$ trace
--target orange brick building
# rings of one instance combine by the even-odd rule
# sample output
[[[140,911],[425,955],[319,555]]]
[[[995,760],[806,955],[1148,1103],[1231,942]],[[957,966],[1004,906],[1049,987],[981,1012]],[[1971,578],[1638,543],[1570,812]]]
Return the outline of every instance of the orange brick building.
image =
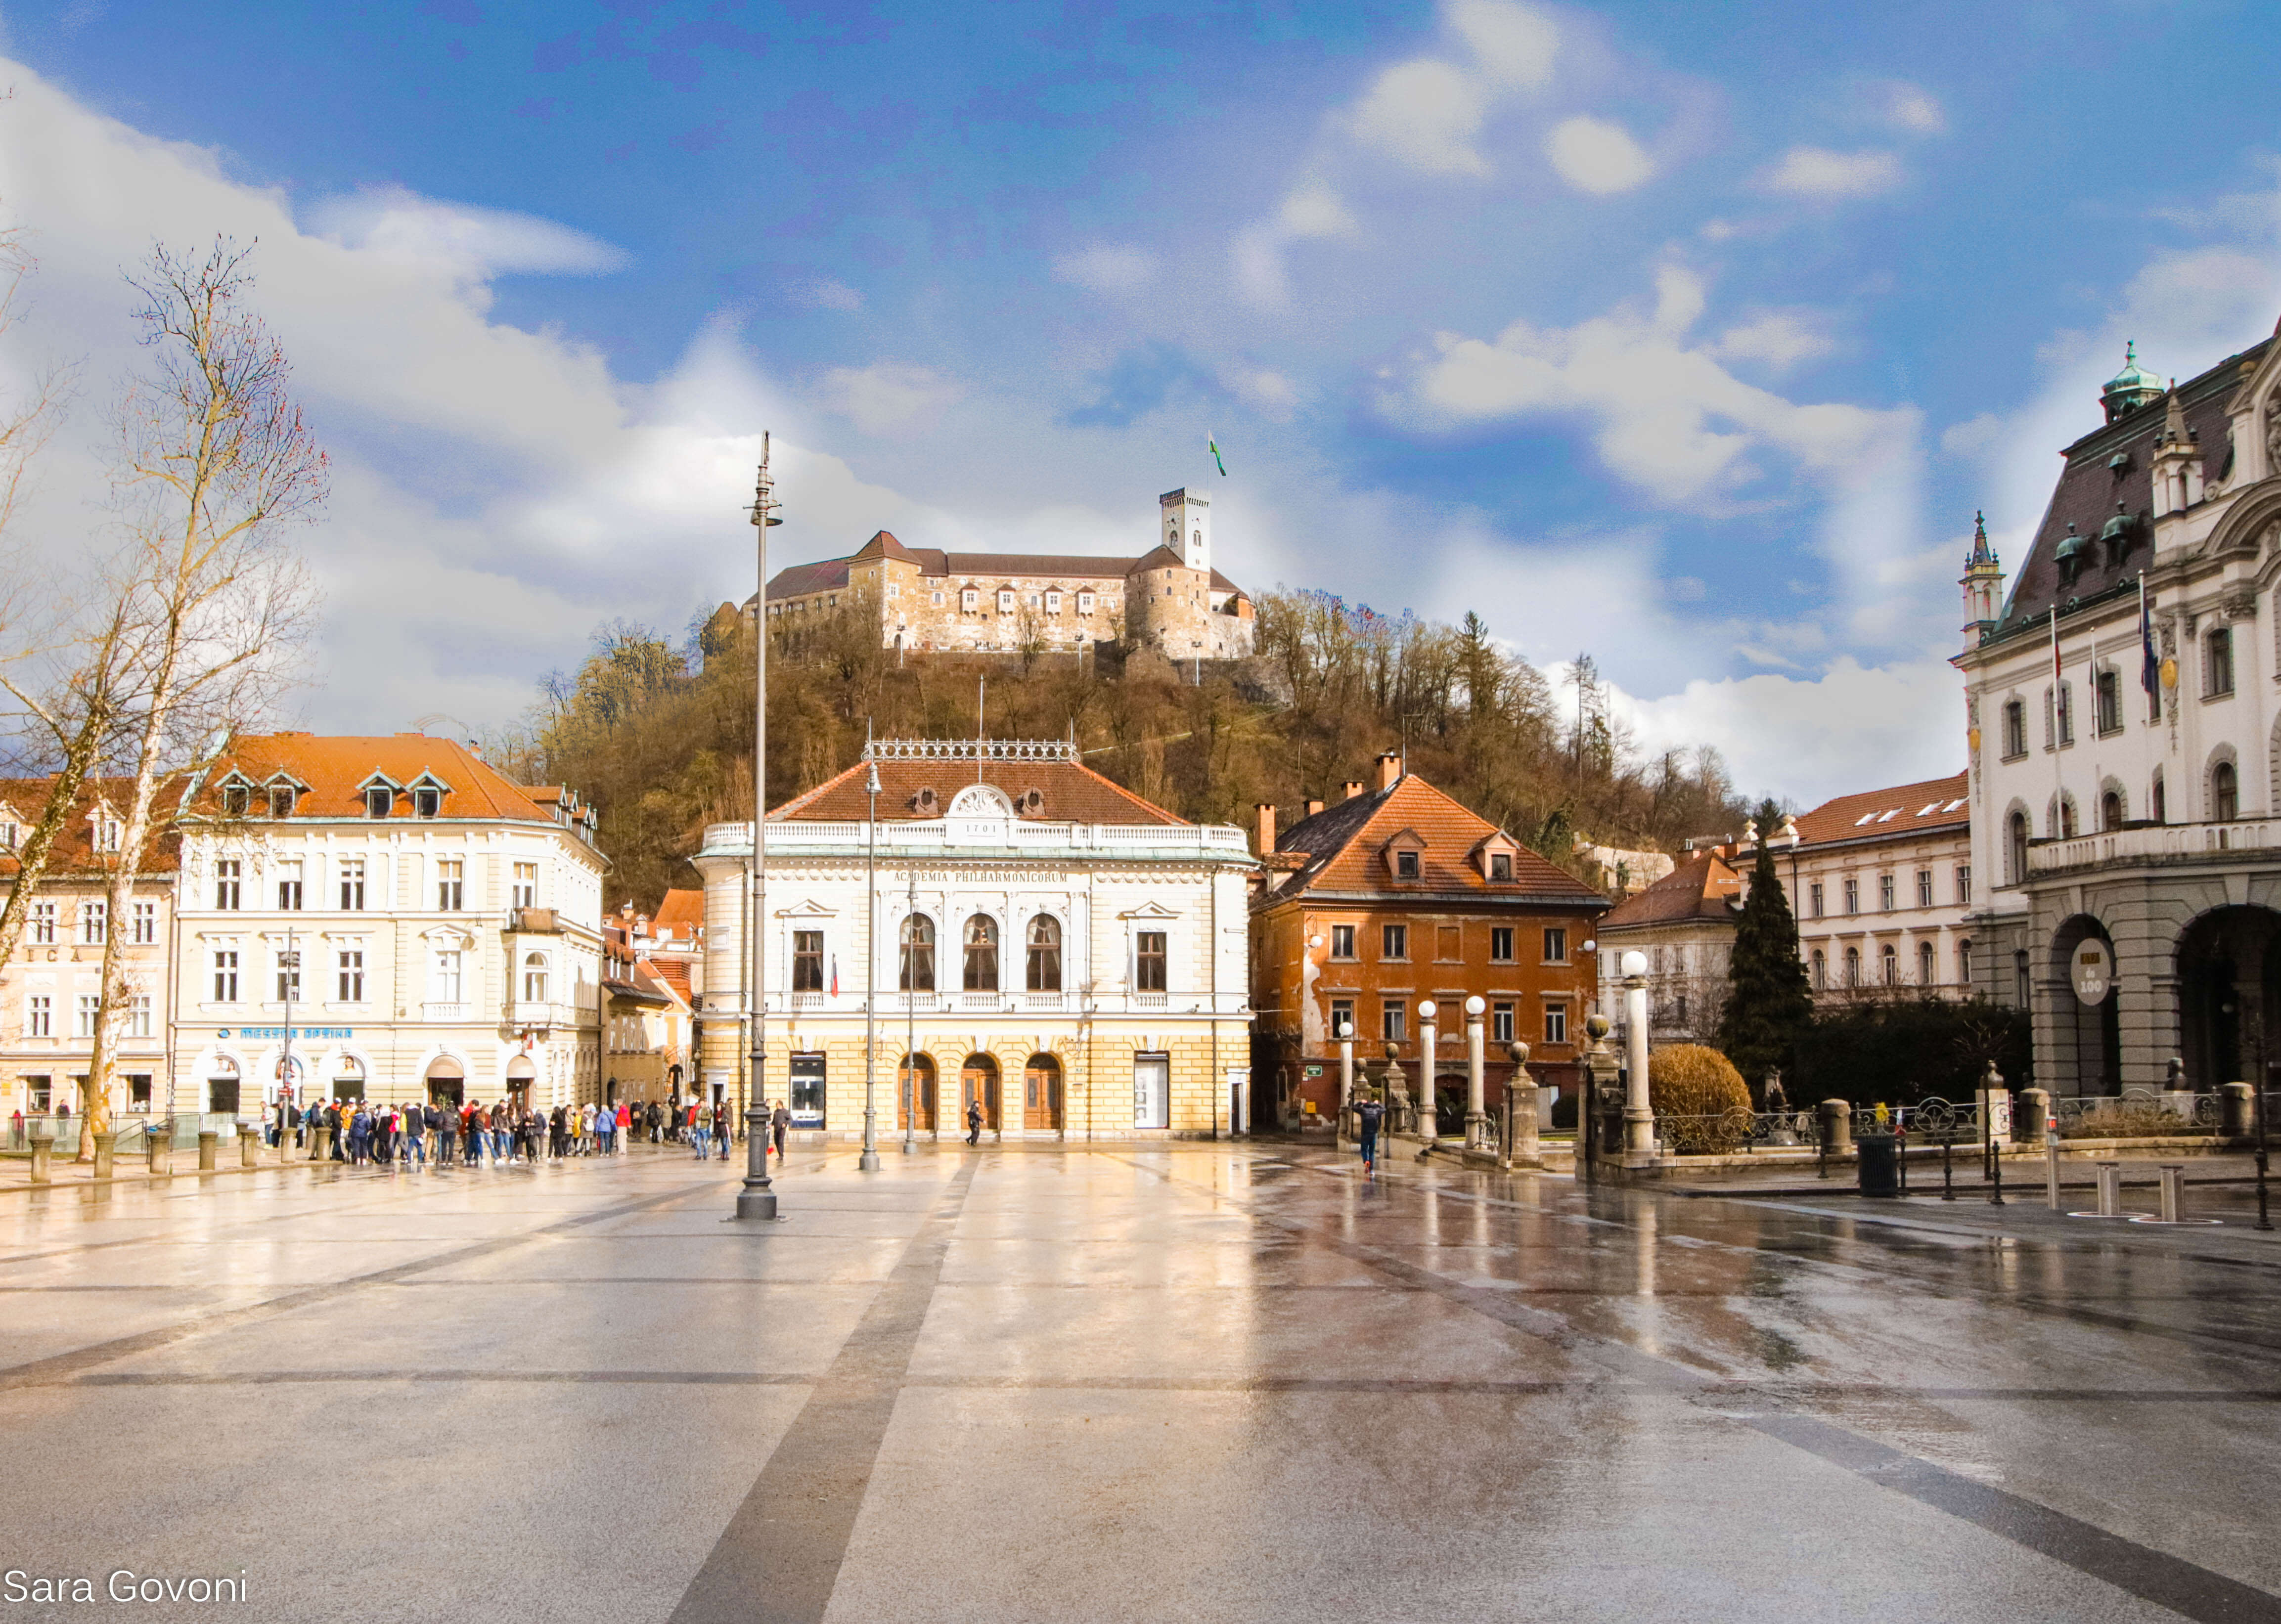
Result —
[[[1414,1092],[1420,1069],[1419,1004],[1429,999],[1439,1007],[1434,1073],[1442,1133],[1461,1133],[1466,1091],[1465,998],[1478,994],[1488,1003],[1488,1099],[1497,1101],[1512,1068],[1504,1046],[1517,1038],[1532,1045],[1530,1066],[1538,1081],[1573,1089],[1583,1020],[1597,996],[1594,932],[1610,901],[1414,775],[1392,753],[1379,757],[1375,787],[1351,782],[1341,804],[1308,803],[1306,817],[1279,835],[1273,807],[1259,808],[1264,885],[1253,900],[1251,978],[1255,1014],[1255,1120],[1290,1122],[1307,1102],[1319,1115],[1335,1110],[1339,1083],[1337,1023],[1353,1021],[1357,1069],[1395,1043]]]

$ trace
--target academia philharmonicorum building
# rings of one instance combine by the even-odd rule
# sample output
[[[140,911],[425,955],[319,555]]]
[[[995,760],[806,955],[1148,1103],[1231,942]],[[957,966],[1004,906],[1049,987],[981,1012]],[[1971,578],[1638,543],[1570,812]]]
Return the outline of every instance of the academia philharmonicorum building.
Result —
[[[795,1131],[841,1141],[861,1137],[865,1107],[867,998],[876,1036],[870,1056],[880,1139],[963,1135],[967,1103],[980,1103],[986,1139],[1186,1136],[1229,1131],[1249,1081],[1246,884],[1255,863],[1241,829],[1189,824],[1085,768],[1064,741],[878,741],[856,766],[769,813],[766,832],[764,941],[768,1100],[789,1102]],[[697,861],[706,888],[705,1081],[730,1100],[746,1095],[744,1012],[752,826],[737,822],[710,826]]]

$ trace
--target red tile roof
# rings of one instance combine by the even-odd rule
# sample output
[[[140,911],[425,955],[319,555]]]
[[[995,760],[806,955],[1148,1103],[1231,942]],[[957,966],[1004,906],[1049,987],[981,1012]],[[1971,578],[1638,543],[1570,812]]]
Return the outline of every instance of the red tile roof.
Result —
[[[56,878],[95,876],[110,872],[108,862],[94,850],[94,825],[89,815],[100,804],[107,807],[123,824],[133,801],[134,782],[130,777],[83,783],[50,847],[48,871]],[[19,826],[15,847],[0,848],[0,879],[13,878],[20,868],[17,852],[43,813],[54,779],[50,777],[0,779],[0,805]],[[155,830],[138,871],[148,874],[174,872],[180,868],[180,840],[171,824],[171,814],[180,792],[178,781],[162,784],[151,811]]]
[[[1694,920],[1730,923],[1737,916],[1728,902],[1741,901],[1744,885],[1739,872],[1717,851],[1702,851],[1689,858],[1671,873],[1615,906],[1599,923],[1603,932],[1634,927]]]
[[[406,792],[425,776],[445,786],[438,816],[445,818],[528,821],[561,824],[556,809],[568,794],[561,786],[524,786],[514,784],[459,741],[413,732],[384,736],[324,736],[289,731],[237,739],[202,777],[191,810],[211,816],[220,812],[220,787],[235,774],[259,789],[281,773],[303,787],[294,816],[304,817],[365,817],[364,786],[377,775]],[[400,792],[390,816],[410,821],[414,814],[412,798]],[[257,803],[253,815],[259,819],[267,809]]]
[[[1307,853],[1309,862],[1295,878],[1259,899],[1265,907],[1309,892],[1398,895],[1454,892],[1529,901],[1557,901],[1595,912],[1608,907],[1607,898],[1526,847],[1515,843],[1513,882],[1490,882],[1473,855],[1482,841],[1503,832],[1416,775],[1405,774],[1389,788],[1350,798],[1303,820],[1279,834],[1277,851]],[[1423,841],[1419,881],[1393,881],[1387,873],[1380,848],[1407,829]]]
[[[1896,837],[1968,826],[1968,776],[1960,775],[1838,797],[1795,819],[1802,847]]]
[[[653,932],[661,939],[669,935],[676,940],[694,941],[704,923],[704,893],[694,889],[668,889],[652,919]]]
[[[1020,816],[1041,822],[1110,824],[1179,825],[1186,822],[1076,762],[1047,760],[981,761],[950,759],[884,760],[878,762],[882,788],[878,805],[880,822],[940,819],[959,791],[979,781],[995,785],[1018,802],[1031,788],[1041,793],[1042,806]],[[869,815],[862,762],[769,813],[769,821],[862,822]],[[916,800],[921,789],[933,790],[935,805],[924,810]]]

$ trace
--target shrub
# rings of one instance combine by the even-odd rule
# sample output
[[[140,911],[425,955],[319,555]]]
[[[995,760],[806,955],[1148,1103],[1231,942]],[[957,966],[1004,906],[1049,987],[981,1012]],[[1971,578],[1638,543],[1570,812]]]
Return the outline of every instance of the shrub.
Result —
[[[1797,1040],[1798,1074],[1784,1078],[1789,1099],[1802,1109],[1832,1097],[1859,1105],[1914,1105],[1932,1095],[1960,1104],[1972,1101],[1985,1063],[1993,1058],[2008,1088],[2016,1090],[2033,1083],[2030,1026],[2026,1012],[1977,998],[1960,1001],[1915,994],[1892,998],[1864,995],[1823,1006]]]
[[[1659,1119],[1659,1133],[1670,1148],[1683,1153],[1713,1153],[1732,1150],[1748,1137],[1752,1119],[1750,1090],[1736,1068],[1717,1049],[1693,1044],[1675,1044],[1655,1049],[1651,1056],[1649,1075],[1651,1107]]]

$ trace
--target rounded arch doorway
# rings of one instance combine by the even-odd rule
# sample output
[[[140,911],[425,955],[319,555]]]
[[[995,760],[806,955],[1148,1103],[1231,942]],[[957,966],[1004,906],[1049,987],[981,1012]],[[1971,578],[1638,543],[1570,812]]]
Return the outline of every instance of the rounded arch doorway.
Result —
[[[430,1063],[424,1077],[429,1102],[440,1106],[447,1105],[456,1109],[465,1102],[465,1073],[460,1063],[449,1056],[442,1056]]]
[[[977,1053],[969,1056],[962,1067],[962,1093],[959,1125],[963,1128],[969,1106],[979,1102],[982,1112],[982,1125],[985,1131],[997,1133],[1001,1127],[1001,1071],[995,1057],[987,1054]]]
[[[907,1058],[898,1068],[896,1129],[931,1133],[937,1132],[937,1069],[932,1056],[922,1053]]]
[[[536,1066],[529,1056],[518,1055],[508,1062],[506,1072],[506,1091],[512,1102],[522,1109],[529,1109],[536,1079]]]
[[[2180,935],[2177,955],[2181,1043],[2187,1077],[2196,1091],[2211,1091],[2234,1080],[2269,1084],[2277,1061],[2281,1059],[2281,1033],[2274,1025],[2281,1014],[2281,914],[2260,907],[2238,905],[2219,908],[2195,918]]]
[[[2038,1085],[2056,1094],[2120,1095],[2122,1087],[2119,1009],[2121,995],[2111,974],[2104,994],[2096,1004],[2084,1004],[2076,988],[2075,971],[2078,951],[2092,942],[2105,947],[2107,965],[2115,964],[2115,945],[2104,924],[2093,914],[2077,914],[2064,919],[2053,936],[2049,972],[2054,986],[2048,1080],[2038,1075]]]
[[[1041,1132],[1060,1132],[1064,1125],[1063,1067],[1056,1056],[1040,1051],[1031,1056],[1025,1066],[1024,1087],[1025,1130]]]

